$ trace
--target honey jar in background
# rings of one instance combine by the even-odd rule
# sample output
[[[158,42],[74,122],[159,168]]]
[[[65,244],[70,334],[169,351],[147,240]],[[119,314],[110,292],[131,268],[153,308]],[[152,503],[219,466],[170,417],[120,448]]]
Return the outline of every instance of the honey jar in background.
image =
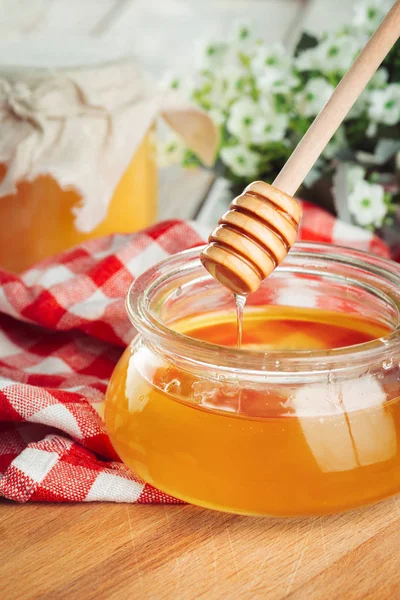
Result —
[[[242,348],[236,348],[236,317],[233,296],[204,271],[199,261],[199,248],[170,257],[135,280],[127,299],[128,314],[139,332],[121,358],[110,381],[105,402],[105,421],[110,438],[121,459],[144,481],[173,496],[201,506],[235,513],[284,517],[331,514],[372,503],[400,492],[400,265],[366,253],[325,244],[297,243],[283,263],[263,282],[259,290],[248,297],[244,316]]]
[[[0,266],[7,270],[19,273],[46,258],[89,239],[115,233],[130,233],[149,226],[157,219],[157,171],[151,132],[146,134],[114,190],[105,216],[99,224],[87,232],[80,231],[75,222],[75,212],[82,200],[80,193],[72,189],[63,189],[55,178],[49,175],[40,175],[32,181],[18,181],[15,193],[0,198],[0,221],[3,225],[0,240]],[[0,164],[0,181],[4,178],[8,167],[4,164]]]
[[[0,218],[2,229],[0,240],[0,267],[15,272],[22,272],[41,260],[89,239],[114,233],[130,233],[151,225],[157,219],[157,170],[154,146],[154,125],[158,116],[162,116],[185,140],[187,144],[208,162],[216,144],[216,133],[210,119],[202,112],[184,103],[176,96],[167,98],[141,72],[134,61],[120,55],[120,50],[92,40],[78,38],[48,41],[27,38],[22,40],[4,40],[0,42]]]

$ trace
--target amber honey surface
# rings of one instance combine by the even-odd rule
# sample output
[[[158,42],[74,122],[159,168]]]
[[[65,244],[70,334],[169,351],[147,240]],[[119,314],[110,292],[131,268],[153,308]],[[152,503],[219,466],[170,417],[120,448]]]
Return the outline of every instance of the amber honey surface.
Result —
[[[105,419],[112,442],[123,461],[147,482],[178,498],[211,508],[247,514],[286,516],[327,514],[374,502],[400,491],[400,405],[393,392],[399,385],[395,375],[390,388],[368,373],[342,382],[329,381],[310,384],[254,384],[226,379],[205,379],[152,359],[150,353],[143,348],[133,352],[128,348],[116,368],[107,393]],[[385,328],[357,317],[340,315],[314,309],[270,307],[245,311],[243,346],[252,349],[290,349],[319,350],[343,347],[365,342],[388,333]],[[198,339],[229,346],[236,345],[236,322],[234,316],[221,314],[184,321],[176,325],[176,329]]]
[[[0,221],[2,225],[2,233],[0,237],[0,267],[15,272],[20,272],[46,258],[87,240],[115,233],[130,233],[151,225],[155,221],[157,210],[157,171],[151,134],[148,134],[134,156],[115,190],[105,218],[94,230],[88,233],[81,232],[76,229],[74,211],[80,205],[81,199],[78,193],[73,190],[63,190],[51,176],[41,176],[31,182],[22,181],[18,184],[16,193],[8,197],[0,198]],[[5,165],[0,164],[0,182],[8,170]]]

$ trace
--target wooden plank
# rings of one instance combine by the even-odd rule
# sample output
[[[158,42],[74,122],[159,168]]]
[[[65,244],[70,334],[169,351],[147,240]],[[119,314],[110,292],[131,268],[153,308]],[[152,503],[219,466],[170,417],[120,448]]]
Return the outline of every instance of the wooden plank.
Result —
[[[343,25],[348,24],[352,17],[354,6],[354,2],[347,0],[316,0],[312,0],[306,8],[303,22],[301,23],[302,29],[314,33],[320,33],[328,31],[332,31]]]
[[[205,197],[207,194],[214,178],[213,172],[202,169],[195,169],[185,170],[178,166],[160,170],[159,179],[159,204],[158,219],[163,220],[174,218],[185,219],[191,219],[195,218]]]
[[[32,2],[25,0],[0,0],[0,32],[9,35],[28,35],[38,32],[42,33],[48,31],[53,33],[58,30],[67,31],[73,34],[79,33],[100,34],[107,30],[113,19],[117,17],[119,10],[123,8],[126,0],[36,0]]]
[[[254,20],[258,34],[273,43],[281,40],[290,25],[301,10],[301,5],[290,0],[254,0],[250,2],[246,0],[209,0],[201,2],[197,0],[168,0],[161,3],[157,0],[138,0],[127,3],[109,31],[109,36],[126,39],[134,56],[153,74],[159,76],[171,69],[182,69],[192,64],[195,42],[204,39],[223,39],[236,20],[243,19]]]
[[[58,30],[67,31],[76,34],[89,33],[96,33],[99,27],[103,26],[108,15],[113,14],[118,7],[122,6],[123,0],[56,0],[51,3],[45,18],[40,24],[38,29],[42,32],[47,30],[53,33]]]
[[[3,35],[13,35],[17,34],[26,35],[33,32],[45,22],[47,13],[56,0],[36,0],[33,2],[26,2],[26,0],[0,0],[0,33]]]
[[[116,19],[118,19],[119,15],[125,7],[126,3],[135,0],[114,0],[114,5],[110,7],[110,9],[98,20],[97,25],[93,28],[92,33],[97,36],[102,36],[109,31],[113,24]]]
[[[36,504],[21,506],[0,503],[0,597],[4,600],[123,600],[129,598],[147,600],[198,600],[222,600],[235,598],[273,600],[334,600],[338,599],[357,600],[364,598],[391,600],[400,597],[399,561],[400,536],[398,500],[394,498],[369,508],[331,517],[283,520],[243,517],[187,506],[147,506],[112,504],[44,505]]]
[[[221,177],[217,177],[213,183],[195,219],[201,224],[210,228],[214,227],[223,213],[228,209],[233,197],[229,181]]]

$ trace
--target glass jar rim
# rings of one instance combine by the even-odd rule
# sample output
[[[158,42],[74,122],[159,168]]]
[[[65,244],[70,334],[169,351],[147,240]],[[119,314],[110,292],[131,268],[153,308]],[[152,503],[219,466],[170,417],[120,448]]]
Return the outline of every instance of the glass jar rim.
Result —
[[[131,284],[126,299],[126,309],[130,320],[140,334],[156,348],[160,349],[164,352],[184,357],[185,361],[223,370],[246,372],[250,374],[260,373],[264,376],[291,373],[304,374],[312,372],[329,372],[358,365],[383,361],[387,356],[400,351],[400,265],[392,261],[364,251],[326,243],[310,242],[297,242],[290,251],[291,256],[299,255],[305,258],[316,258],[329,261],[340,261],[343,265],[355,266],[365,271],[378,274],[397,289],[396,298],[388,297],[397,309],[398,318],[395,329],[385,336],[359,344],[330,350],[270,350],[266,351],[223,346],[196,339],[171,329],[155,316],[149,306],[149,297],[157,286],[165,285],[174,274],[183,273],[195,267],[202,268],[199,257],[202,247],[196,247],[170,256],[144,272]],[[202,275],[205,281],[212,279],[205,269]],[[285,268],[285,260],[276,270]]]

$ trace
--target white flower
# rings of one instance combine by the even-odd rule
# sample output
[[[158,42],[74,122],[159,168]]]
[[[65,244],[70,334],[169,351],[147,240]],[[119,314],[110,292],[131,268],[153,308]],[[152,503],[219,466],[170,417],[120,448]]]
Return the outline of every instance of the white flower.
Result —
[[[268,67],[263,74],[257,80],[258,88],[263,92],[269,92],[285,94],[295,87],[299,84],[299,79],[290,71],[288,71],[279,67]]]
[[[179,92],[187,98],[190,98],[194,90],[202,87],[205,82],[204,76],[199,73],[192,75],[187,75],[183,76],[172,71],[165,74],[160,83],[160,87],[163,89],[175,90]]]
[[[364,181],[366,173],[366,170],[362,166],[356,165],[352,165],[347,167],[347,180],[349,193],[352,193],[354,191],[355,187],[360,181]]]
[[[204,84],[196,88],[195,92],[195,96],[208,104],[210,108],[215,108],[219,110],[222,110],[226,103],[224,91],[224,84],[222,79],[213,75],[209,75],[205,80]]]
[[[264,92],[286,93],[298,85],[299,81],[292,71],[292,59],[286,50],[281,45],[277,44],[270,47],[260,46],[257,50],[251,62],[251,68],[260,90]]]
[[[234,23],[230,37],[231,43],[236,44],[239,50],[244,50],[255,45],[256,39],[254,32],[253,25],[252,21],[244,20],[239,20]]]
[[[160,167],[165,167],[176,164],[180,163],[183,159],[186,151],[186,147],[182,139],[177,136],[177,135],[170,133],[167,139],[158,142],[157,147],[157,162]]]
[[[234,103],[232,107],[227,125],[228,130],[240,140],[246,144],[263,144],[274,141],[279,141],[283,140],[289,122],[289,118],[287,114],[277,113],[271,103],[266,99],[261,103],[257,103],[249,98],[244,98]]]
[[[250,92],[250,85],[247,74],[242,67],[234,66],[228,66],[223,69],[219,75],[223,88],[224,107],[225,106],[237,98],[242,97],[247,93]]]
[[[216,108],[212,108],[212,109],[208,111],[208,114],[214,122],[215,124],[219,126],[223,124],[225,120],[225,116],[223,112],[220,110]]]
[[[301,53],[296,61],[297,68],[301,71],[316,70],[325,73],[335,72],[344,73],[351,65],[359,51],[362,45],[362,41],[353,35],[330,33],[316,46]]]
[[[289,122],[289,118],[287,114],[271,112],[272,113],[261,115],[255,119],[251,127],[251,143],[258,145],[262,145],[270,142],[283,141]]]
[[[371,120],[376,123],[382,123],[388,125],[394,125],[398,123],[400,119],[400,84],[388,84],[385,89],[379,90],[375,90],[370,93],[368,114]]]
[[[255,75],[262,75],[267,69],[271,67],[287,71],[291,69],[292,64],[292,60],[289,54],[281,44],[275,44],[269,47],[260,46],[257,51],[251,62],[251,67]]]
[[[227,56],[230,54],[230,50],[227,44],[218,42],[208,41],[201,41],[196,44],[195,51],[195,58],[196,66],[201,69],[206,69],[213,70],[219,68],[225,64]]]
[[[239,144],[235,146],[226,147],[221,150],[220,154],[222,162],[229,167],[234,174],[241,177],[252,177],[256,176],[259,162],[259,156],[244,145]]]
[[[370,80],[368,87],[370,89],[380,89],[385,88],[389,78],[389,74],[386,68],[384,67],[380,67],[375,73]]]
[[[252,136],[251,128],[258,116],[260,116],[260,110],[259,105],[249,98],[242,98],[235,102],[232,107],[227,125],[228,130],[240,140],[245,143],[250,143]]]
[[[227,66],[220,69],[216,69],[214,73],[207,74],[203,79],[203,85],[196,87],[196,95],[201,97],[210,107],[222,111],[228,109],[233,101],[241,97],[250,91],[250,86],[247,75],[243,69],[237,66]]]
[[[273,97],[269,96],[263,96],[259,102],[260,113],[259,117],[255,120],[251,130],[253,143],[258,144],[262,144],[279,141],[285,143],[285,136],[289,123],[289,115],[286,113],[280,113],[276,112],[273,102]]]
[[[381,226],[388,211],[388,207],[385,202],[384,193],[384,188],[378,184],[371,184],[363,179],[357,178],[355,182],[352,186],[352,190],[349,194],[348,201],[349,210],[357,223],[364,227],[370,226],[379,227]]]
[[[302,91],[297,94],[295,100],[297,107],[297,109],[301,115],[308,117],[316,116],[331,96],[334,87],[323,78],[313,78],[315,79],[310,79]]]
[[[334,135],[322,153],[323,157],[329,160],[333,159],[337,154],[340,151],[347,147],[347,142],[345,134],[345,131],[343,127],[339,127],[339,128]]]
[[[393,4],[393,0],[362,0],[355,5],[354,10],[354,17],[353,21],[354,25],[363,29],[368,33],[372,33],[378,26]]]

